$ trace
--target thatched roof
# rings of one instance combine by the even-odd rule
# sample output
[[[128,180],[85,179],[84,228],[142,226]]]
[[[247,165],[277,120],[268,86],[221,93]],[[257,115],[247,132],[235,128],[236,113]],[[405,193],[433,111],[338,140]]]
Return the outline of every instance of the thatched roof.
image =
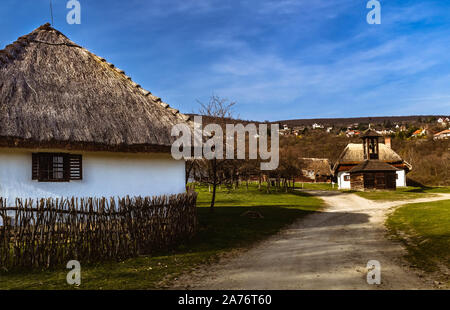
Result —
[[[333,168],[334,173],[335,173],[341,170],[350,170],[354,166],[364,162],[364,151],[363,144],[359,144],[349,143],[345,148],[341,154],[338,160],[335,164]],[[405,161],[391,148],[385,145],[386,144],[379,143],[379,161],[387,163],[406,170],[411,171],[413,167],[409,163]]]
[[[330,162],[328,159],[318,158],[302,158],[300,159],[304,165],[304,170],[310,170],[315,171],[316,174],[325,175],[332,175],[331,166]]]
[[[366,160],[349,170],[350,173],[367,172],[379,172],[394,171],[398,171],[401,169],[398,169],[389,164],[388,163],[377,160]]]
[[[364,151],[363,144],[357,144],[349,143],[339,157],[338,162],[341,163],[351,163],[360,162],[364,161]],[[402,158],[391,148],[385,145],[386,144],[379,143],[379,160],[387,162],[401,162]]]
[[[84,149],[118,151],[168,151],[174,139],[170,134],[173,125],[187,121],[188,117],[173,109],[129,78],[123,71],[71,41],[60,32],[45,24],[0,51],[0,146],[41,147],[62,147],[68,149]]]

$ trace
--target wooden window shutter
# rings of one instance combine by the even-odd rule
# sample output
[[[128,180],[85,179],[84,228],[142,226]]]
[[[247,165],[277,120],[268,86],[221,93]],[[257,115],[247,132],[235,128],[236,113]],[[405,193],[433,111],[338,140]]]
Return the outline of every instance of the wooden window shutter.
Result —
[[[32,155],[32,180],[38,180],[39,178],[39,158],[38,154],[34,153]]]
[[[67,156],[68,160],[68,166],[67,164],[68,170],[68,175],[70,180],[82,180],[83,175],[82,174],[82,155],[78,155],[70,154]]]

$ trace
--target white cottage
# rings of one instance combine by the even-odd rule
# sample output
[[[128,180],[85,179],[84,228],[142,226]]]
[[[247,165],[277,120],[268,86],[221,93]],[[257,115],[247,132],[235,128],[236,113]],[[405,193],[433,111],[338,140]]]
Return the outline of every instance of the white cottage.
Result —
[[[350,170],[355,167],[361,164],[365,161],[364,148],[363,144],[351,143],[345,147],[333,169],[334,175],[337,180],[339,189],[351,189],[351,183]],[[412,170],[412,166],[401,158],[391,147],[391,137],[385,137],[385,144],[377,143],[378,162],[386,163],[396,169],[396,187],[406,187],[406,174]]]
[[[28,198],[47,197],[92,196],[97,197],[175,194],[185,192],[185,162],[172,159],[170,149],[174,138],[170,133],[173,125],[188,121],[188,117],[173,109],[134,82],[121,70],[73,42],[47,23],[0,51],[0,196],[12,201],[17,197]]]

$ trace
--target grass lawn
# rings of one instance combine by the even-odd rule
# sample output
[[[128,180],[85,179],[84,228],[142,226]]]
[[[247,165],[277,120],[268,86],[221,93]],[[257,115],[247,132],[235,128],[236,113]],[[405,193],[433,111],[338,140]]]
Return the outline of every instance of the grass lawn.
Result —
[[[414,265],[426,271],[438,271],[440,265],[450,270],[450,200],[443,200],[434,202],[409,204],[400,207],[393,212],[389,217],[386,223],[391,234],[400,240],[406,245],[408,252],[407,259]],[[442,273],[442,280],[450,284],[450,275]]]
[[[295,187],[301,189],[320,190],[338,190],[338,184],[334,184],[334,186],[330,183],[303,183],[297,182],[295,185]]]
[[[216,262],[222,254],[235,249],[245,248],[274,234],[297,219],[319,209],[323,205],[321,200],[299,192],[273,192],[268,194],[264,191],[259,191],[255,185],[250,185],[248,192],[244,186],[236,190],[230,191],[224,188],[218,190],[216,207],[215,212],[211,213],[208,208],[210,195],[207,188],[201,187],[197,189],[199,193],[198,204],[199,230],[195,237],[182,245],[174,251],[159,253],[152,256],[144,256],[127,260],[122,262],[113,262],[87,266],[82,265],[81,284],[80,289],[154,289],[163,288],[172,283],[176,277],[183,273],[195,270],[205,264]],[[72,289],[66,282],[67,270],[63,267],[57,270],[26,272],[0,272],[0,289]],[[260,212],[264,217],[255,219],[240,215],[249,210]]]
[[[450,187],[408,187],[404,188],[399,188],[395,191],[376,191],[358,192],[354,192],[358,195],[364,198],[372,200],[389,201],[403,200],[423,198],[432,197],[437,193],[450,193]]]

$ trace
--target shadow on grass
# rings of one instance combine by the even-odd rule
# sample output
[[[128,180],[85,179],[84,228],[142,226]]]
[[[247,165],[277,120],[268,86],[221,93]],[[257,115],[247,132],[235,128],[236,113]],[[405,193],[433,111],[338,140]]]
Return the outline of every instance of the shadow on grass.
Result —
[[[294,206],[272,207],[274,206],[248,207],[222,206],[215,209],[212,213],[209,208],[198,208],[198,214],[199,224],[197,234],[192,239],[175,250],[176,253],[207,251],[219,251],[245,247],[255,242],[263,239],[278,232],[287,225],[291,224],[296,220],[306,215],[314,213],[313,211],[300,210]],[[242,216],[248,211],[257,212],[263,216],[263,218],[251,218],[247,216]]]

